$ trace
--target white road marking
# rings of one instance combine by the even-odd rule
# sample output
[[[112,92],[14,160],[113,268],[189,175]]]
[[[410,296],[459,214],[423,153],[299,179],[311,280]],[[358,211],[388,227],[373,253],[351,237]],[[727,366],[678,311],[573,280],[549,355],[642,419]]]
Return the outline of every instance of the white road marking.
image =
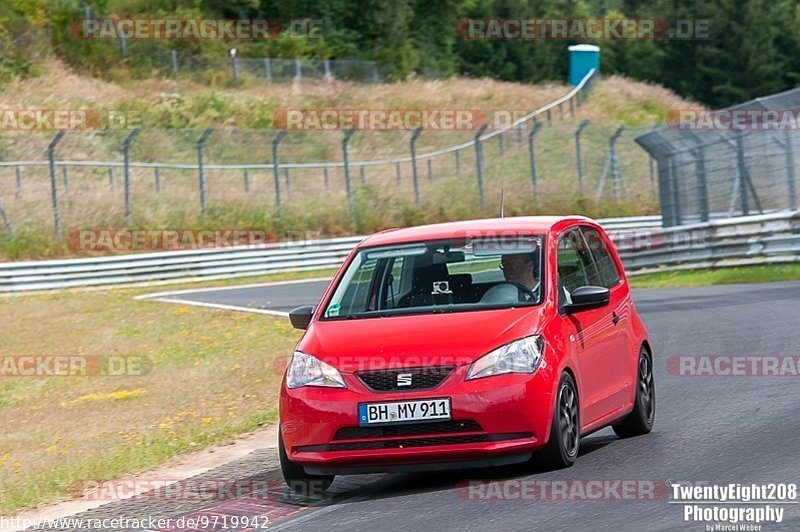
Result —
[[[162,298],[168,296],[192,293],[203,293],[221,291],[225,291],[263,287],[297,284],[315,282],[328,281],[332,278],[315,278],[280,281],[239,285],[199,288],[168,291],[139,295],[134,298],[138,300],[145,299],[153,299]]]
[[[273,310],[239,306],[195,301],[191,300],[168,298],[160,298],[152,297],[151,300],[161,302],[203,307],[210,308],[246,312],[269,315],[283,317],[288,317],[290,313],[286,312]]]

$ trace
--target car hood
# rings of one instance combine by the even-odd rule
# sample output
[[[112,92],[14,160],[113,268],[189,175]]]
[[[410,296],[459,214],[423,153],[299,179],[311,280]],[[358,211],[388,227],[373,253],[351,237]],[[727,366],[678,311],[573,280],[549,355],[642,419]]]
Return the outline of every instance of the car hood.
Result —
[[[540,331],[544,306],[521,308],[418,315],[408,315],[363,319],[314,321],[298,345],[299,350],[323,360],[344,373],[364,370],[439,365],[464,365],[472,362],[494,349],[513,340],[534,334]]]

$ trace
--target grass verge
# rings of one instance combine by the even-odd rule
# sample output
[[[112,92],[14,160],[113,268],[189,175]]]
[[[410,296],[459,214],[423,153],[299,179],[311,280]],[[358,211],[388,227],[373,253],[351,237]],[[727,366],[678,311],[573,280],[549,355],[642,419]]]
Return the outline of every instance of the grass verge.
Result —
[[[634,288],[654,288],[704,286],[713,285],[751,283],[800,280],[800,264],[784,264],[780,265],[768,265],[733,267],[729,267],[717,269],[703,269],[653,273],[630,277],[629,281]]]
[[[61,292],[0,299],[0,321],[4,343],[1,355],[142,356],[152,364],[150,372],[128,376],[18,377],[0,376],[0,430],[5,435],[0,443],[0,512],[8,512],[66,497],[77,481],[113,478],[150,469],[175,455],[216,443],[275,420],[282,357],[290,352],[299,335],[285,320],[261,315],[170,305],[132,299],[140,290],[123,290],[99,292]]]

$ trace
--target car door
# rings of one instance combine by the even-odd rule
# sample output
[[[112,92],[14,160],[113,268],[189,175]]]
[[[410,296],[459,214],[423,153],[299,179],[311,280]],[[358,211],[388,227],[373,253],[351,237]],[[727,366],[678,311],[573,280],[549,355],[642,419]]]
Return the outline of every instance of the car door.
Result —
[[[568,315],[563,311],[563,306],[571,302],[570,294],[579,287],[600,284],[599,274],[579,227],[574,227],[565,232],[559,239],[557,260],[559,305],[565,331],[578,365],[578,391],[581,409],[581,424],[582,428],[592,424],[607,415],[609,403],[608,398],[609,387],[607,381],[613,372],[612,363],[607,353],[613,351],[615,327],[610,310],[607,306],[578,312]]]
[[[609,304],[605,309],[608,316],[603,318],[608,329],[609,339],[603,342],[603,352],[598,355],[601,384],[602,409],[608,414],[618,411],[630,398],[629,390],[633,383],[631,369],[632,360],[630,339],[631,301],[629,288],[623,281],[608,246],[607,241],[598,229],[588,226],[580,226],[587,247],[590,251],[595,268],[598,273],[597,284],[609,289]]]

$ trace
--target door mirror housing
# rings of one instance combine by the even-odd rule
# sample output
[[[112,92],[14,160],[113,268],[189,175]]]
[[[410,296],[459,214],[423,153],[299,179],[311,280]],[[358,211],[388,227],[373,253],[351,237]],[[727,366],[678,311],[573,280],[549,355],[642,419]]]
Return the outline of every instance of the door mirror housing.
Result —
[[[572,314],[578,312],[602,307],[608,305],[610,300],[610,292],[608,288],[596,286],[583,286],[574,290],[571,294],[571,298],[572,302],[564,306],[565,314]]]
[[[290,323],[295,328],[303,330],[307,329],[315,310],[314,306],[308,305],[293,309],[289,314]]]

